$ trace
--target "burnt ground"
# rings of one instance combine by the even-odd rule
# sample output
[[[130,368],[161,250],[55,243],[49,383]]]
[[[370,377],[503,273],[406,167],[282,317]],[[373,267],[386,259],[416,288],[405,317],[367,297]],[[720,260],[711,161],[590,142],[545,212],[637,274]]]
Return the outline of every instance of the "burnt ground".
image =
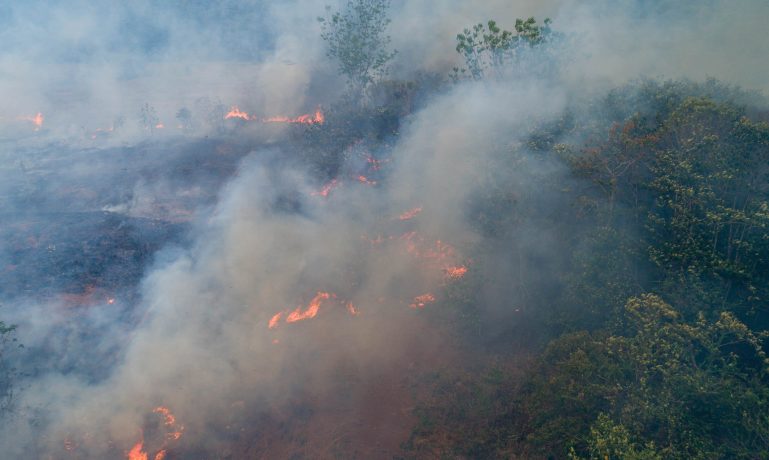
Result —
[[[162,248],[188,245],[188,234],[198,211],[214,204],[221,186],[235,173],[242,158],[253,150],[254,146],[213,139],[195,140],[177,139],[123,147],[81,149],[54,144],[43,147],[0,146],[0,304],[10,308],[40,308],[39,314],[57,318],[57,326],[25,351],[23,373],[30,377],[50,371],[77,375],[94,382],[107,376],[130,336],[113,337],[116,333],[130,329],[141,320],[138,285]],[[73,356],[67,349],[91,349],[89,356]]]
[[[141,278],[145,268],[159,249],[171,243],[184,244],[187,231],[198,209],[212,205],[222,184],[234,174],[241,159],[251,151],[251,147],[218,140],[187,141],[179,140],[120,148],[78,150],[58,145],[5,153],[0,171],[3,182],[0,186],[0,299],[28,298],[49,299],[59,295],[66,303],[75,304],[104,300],[114,293],[131,291]]]

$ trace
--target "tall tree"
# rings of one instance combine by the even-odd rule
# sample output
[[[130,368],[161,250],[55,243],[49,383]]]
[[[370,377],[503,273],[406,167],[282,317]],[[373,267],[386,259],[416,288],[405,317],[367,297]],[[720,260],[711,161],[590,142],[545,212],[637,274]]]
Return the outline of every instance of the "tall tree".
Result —
[[[328,46],[327,55],[337,61],[341,73],[346,77],[349,88],[353,96],[364,96],[368,87],[388,73],[388,65],[398,51],[388,49],[392,38],[385,32],[391,21],[388,17],[390,0],[350,0],[342,10],[330,14],[325,18],[319,18],[322,30],[321,36]]]

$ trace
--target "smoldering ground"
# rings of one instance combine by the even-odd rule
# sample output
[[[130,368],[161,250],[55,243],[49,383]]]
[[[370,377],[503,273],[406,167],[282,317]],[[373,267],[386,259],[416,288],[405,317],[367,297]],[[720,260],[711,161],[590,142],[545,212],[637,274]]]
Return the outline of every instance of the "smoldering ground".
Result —
[[[393,74],[408,79],[414,71],[446,73],[455,62],[453,35],[468,25],[494,17],[503,26],[528,15],[551,16],[572,41],[557,78],[520,77],[488,83],[463,83],[431,98],[405,119],[395,144],[376,151],[376,158],[390,163],[376,174],[361,159],[372,152],[352,148],[344,174],[327,194],[318,193],[323,185],[300,165],[284,160],[296,156],[283,131],[251,132],[219,174],[200,173],[198,179],[148,174],[186,160],[197,137],[214,133],[211,125],[158,151],[140,128],[108,139],[124,148],[154,152],[137,174],[130,174],[123,194],[101,196],[79,209],[164,220],[169,214],[155,205],[187,191],[192,198],[181,207],[194,213],[165,249],[142,261],[138,297],[111,307],[106,296],[78,314],[62,313],[60,302],[13,298],[3,309],[32,358],[37,350],[50,350],[64,366],[38,356],[38,365],[18,363],[23,372],[13,411],[3,420],[2,443],[8,456],[95,458],[121,457],[141,439],[149,455],[167,448],[171,455],[248,456],[248,447],[282,438],[274,432],[292,423],[311,432],[325,419],[357,427],[337,432],[304,433],[293,446],[260,451],[313,456],[312,449],[350,448],[368,456],[383,455],[350,435],[392,430],[408,424],[409,398],[397,399],[393,416],[376,403],[380,381],[421,371],[427,364],[465,361],[449,333],[431,316],[457,281],[446,274],[449,267],[484,270],[482,313],[514,323],[509,307],[526,299],[493,274],[514,272],[518,260],[534,260],[520,285],[547,278],[563,251],[551,230],[532,219],[516,222],[515,231],[490,243],[498,255],[479,268],[469,256],[487,238],[470,217],[477,195],[491,182],[506,181],[515,184],[517,200],[534,200],[554,208],[565,205],[538,181],[567,182],[561,167],[532,158],[507,170],[488,171],[505,154],[525,143],[530,123],[559,117],[583,86],[591,91],[642,73],[699,78],[709,75],[756,87],[765,62],[753,59],[765,43],[739,44],[716,19],[728,7],[714,2],[714,12],[658,2],[659,12],[675,11],[660,23],[640,15],[635,2],[604,9],[558,2],[510,7],[506,2],[484,2],[471,9],[466,2],[447,2],[437,7],[422,2],[394,3],[392,11],[393,45],[401,51]],[[45,141],[63,137],[76,146],[74,153],[31,147],[39,159],[20,159],[17,143],[5,142],[5,156],[17,162],[4,175],[16,175],[21,161],[32,170],[52,161],[80,166],[54,173],[64,184],[86,183],[108,194],[120,168],[136,167],[136,154],[127,158],[102,147],[95,150],[104,160],[81,159],[84,133],[151,100],[163,120],[201,97],[241,104],[261,113],[302,113],[342,92],[332,64],[324,61],[315,18],[324,12],[319,2],[231,2],[215,13],[144,3],[85,12],[85,6],[45,2],[6,7],[5,38],[14,36],[2,57],[9,116],[43,109],[47,114]],[[9,214],[29,206],[50,210],[60,206],[47,179],[38,179],[25,201],[18,201],[19,178],[3,189]],[[728,13],[759,37],[755,20],[766,7],[757,2]],[[313,320],[287,322],[292,312],[306,313],[316,297],[320,306]],[[735,48],[744,73],[735,75],[724,48]],[[152,410],[166,406],[176,418],[172,425]],[[55,34],[50,47],[36,38],[45,28]],[[71,331],[57,341],[56,330]],[[219,136],[238,136],[242,131],[234,130]],[[418,208],[412,219],[399,217]],[[68,115],[54,115],[64,106]]]

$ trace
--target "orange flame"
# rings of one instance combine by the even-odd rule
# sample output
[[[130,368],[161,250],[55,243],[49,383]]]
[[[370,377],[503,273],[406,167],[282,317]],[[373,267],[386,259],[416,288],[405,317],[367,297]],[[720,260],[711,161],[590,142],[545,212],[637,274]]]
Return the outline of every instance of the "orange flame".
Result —
[[[451,267],[447,267],[445,270],[447,278],[452,279],[459,279],[463,277],[467,273],[468,269],[466,266],[455,266]]]
[[[283,314],[283,312],[278,312],[269,320],[268,327],[270,329],[274,329],[278,325],[281,318]]]
[[[246,121],[259,121],[263,123],[287,123],[310,124],[323,124],[325,120],[325,116],[319,107],[313,114],[304,114],[293,118],[284,116],[277,116],[262,118],[261,119],[244,111],[241,111],[238,106],[232,106],[229,112],[224,117],[224,119],[228,119],[239,118]]]
[[[333,189],[340,185],[338,179],[333,179],[328,183],[321,188],[321,190],[312,192],[311,193],[312,196],[318,196],[327,197]]]
[[[265,118],[260,121],[267,123],[290,123],[313,124],[321,124],[325,122],[325,117],[319,107],[314,114],[306,114],[293,118],[282,116],[278,116]]]
[[[351,315],[356,316],[360,313],[351,301],[348,301],[346,305],[346,307],[348,311]]]
[[[100,136],[105,136],[114,131],[114,126],[109,127],[111,128],[98,128],[92,133],[90,137],[91,139],[95,139]]]
[[[434,302],[435,298],[433,294],[428,293],[426,294],[420,295],[414,298],[413,302],[408,306],[414,309],[419,308],[424,308],[426,304]]]
[[[143,449],[143,440],[134,445],[132,449],[128,452],[127,457],[128,460],[148,460],[148,455]]]
[[[377,184],[377,182],[369,179],[366,177],[362,175],[358,175],[357,179],[360,183],[368,185],[372,185],[372,186]]]
[[[328,300],[332,295],[326,292],[319,291],[316,295],[310,302],[306,310],[303,313],[301,306],[289,314],[285,320],[289,323],[296,322],[302,320],[314,318],[318,313],[320,305],[323,300]]]
[[[370,172],[371,171],[378,171],[382,168],[382,164],[388,162],[389,160],[390,159],[385,160],[381,160],[374,157],[368,154],[365,154],[366,162],[368,163]]]
[[[33,123],[35,126],[35,131],[38,131],[42,126],[44,121],[44,117],[42,113],[38,112],[35,116],[21,116],[17,118],[20,120],[29,121]]]
[[[165,425],[170,426],[175,425],[176,420],[174,415],[170,411],[169,409],[163,406],[159,406],[153,410],[153,413],[157,413],[163,415],[165,421]]]
[[[422,207],[416,207],[403,213],[399,216],[399,220],[405,221],[413,218],[418,215],[422,211]]]
[[[165,450],[160,450],[155,456],[154,460],[164,460],[166,457],[166,452],[168,452],[164,449]]]
[[[225,115],[224,119],[240,118],[247,121],[252,119],[247,112],[240,111],[240,109],[236,106],[232,106],[230,111]]]

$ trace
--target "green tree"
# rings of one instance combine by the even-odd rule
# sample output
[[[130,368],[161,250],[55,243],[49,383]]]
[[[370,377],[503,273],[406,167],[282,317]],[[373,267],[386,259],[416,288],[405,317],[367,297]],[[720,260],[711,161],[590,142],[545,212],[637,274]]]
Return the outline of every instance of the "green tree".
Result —
[[[466,67],[454,67],[452,77],[457,80],[467,77],[478,80],[491,76],[498,78],[509,73],[512,67],[520,64],[532,48],[543,52],[550,45],[560,39],[560,34],[554,33],[550,27],[551,21],[548,17],[542,25],[537,24],[535,18],[531,17],[525,20],[517,18],[515,26],[515,32],[501,29],[494,20],[489,20],[486,25],[479,23],[457,35],[456,51],[464,57]],[[529,73],[534,69],[528,68]]]
[[[398,51],[388,49],[392,37],[386,34],[386,30],[391,21],[388,17],[389,0],[350,0],[341,11],[330,13],[326,18],[318,17],[322,30],[321,37],[327,44],[327,55],[337,61],[340,71],[347,79],[347,83],[353,96],[364,96],[368,87],[388,73],[388,65]]]
[[[571,445],[574,455],[602,456],[625,449],[640,458],[653,458],[657,454],[665,458],[764,458],[769,454],[769,360],[763,347],[768,334],[754,332],[729,313],[722,313],[716,321],[709,321],[702,315],[694,322],[687,321],[671,306],[655,295],[647,294],[629,300],[624,308],[628,332],[620,335],[577,333],[563,336],[552,343],[542,357],[540,366],[529,384],[527,403],[532,423],[529,439],[543,449],[564,456]]]

